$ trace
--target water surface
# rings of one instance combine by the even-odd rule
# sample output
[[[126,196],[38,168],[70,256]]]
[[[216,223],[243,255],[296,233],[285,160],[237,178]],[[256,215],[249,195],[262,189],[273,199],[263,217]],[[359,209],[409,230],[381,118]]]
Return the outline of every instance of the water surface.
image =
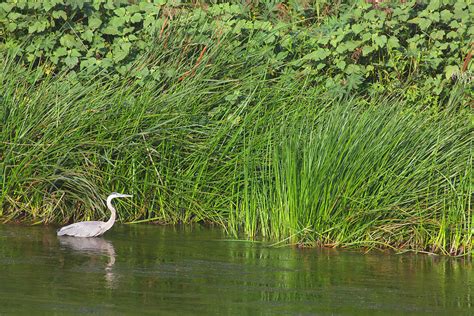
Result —
[[[262,244],[228,240],[222,230],[200,227],[167,227],[148,225],[117,225],[102,238],[84,239],[56,237],[54,228],[42,227],[0,226],[0,313],[45,314],[176,314],[191,315],[229,314],[244,315],[267,314],[329,315],[334,314],[435,314],[466,315],[473,314],[474,275],[471,261],[423,255],[398,255],[375,252],[368,254],[352,251],[321,249],[271,248]]]

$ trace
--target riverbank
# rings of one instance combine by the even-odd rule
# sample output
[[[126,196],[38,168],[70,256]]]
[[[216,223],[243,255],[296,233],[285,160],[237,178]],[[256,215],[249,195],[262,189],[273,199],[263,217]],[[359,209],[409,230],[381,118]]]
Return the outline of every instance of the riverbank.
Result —
[[[104,206],[104,197],[112,191],[134,194],[133,202],[118,205],[120,221],[174,223],[206,222],[221,225],[231,234],[243,233],[249,238],[262,237],[273,241],[308,246],[372,247],[419,250],[452,255],[469,255],[472,250],[473,221],[472,214],[472,111],[469,107],[467,87],[463,82],[440,81],[442,89],[436,94],[431,86],[402,85],[394,79],[371,82],[331,71],[319,73],[325,80],[318,79],[318,60],[311,60],[312,69],[294,63],[309,60],[302,57],[274,61],[264,40],[242,42],[242,38],[230,32],[204,44],[198,34],[207,35],[207,28],[191,35],[172,30],[183,30],[177,21],[176,29],[169,27],[166,44],[158,45],[128,66],[123,73],[93,68],[58,69],[47,63],[29,66],[10,53],[4,52],[5,60],[0,70],[2,128],[0,134],[1,220],[41,223],[59,223],[106,218],[108,214]],[[276,30],[266,31],[268,24],[259,24],[266,37]],[[331,69],[336,61],[332,59],[323,62]]]
[[[71,83],[67,75],[50,78],[32,85],[26,70],[13,66],[3,72],[4,100],[4,127],[2,131],[2,220],[7,221],[20,218],[27,221],[57,223],[103,218],[108,215],[102,200],[110,190],[134,194],[133,204],[120,206],[120,220],[124,222],[142,220],[168,223],[201,221],[219,223],[233,233],[243,230],[248,237],[261,235],[273,239],[309,245],[396,247],[459,254],[471,249],[472,219],[470,214],[472,165],[472,126],[466,114],[459,110],[456,103],[432,115],[400,97],[367,99],[362,97],[331,99],[305,84],[265,80],[250,76],[246,80],[213,82],[198,77],[175,85],[164,91],[100,77],[85,83]]]

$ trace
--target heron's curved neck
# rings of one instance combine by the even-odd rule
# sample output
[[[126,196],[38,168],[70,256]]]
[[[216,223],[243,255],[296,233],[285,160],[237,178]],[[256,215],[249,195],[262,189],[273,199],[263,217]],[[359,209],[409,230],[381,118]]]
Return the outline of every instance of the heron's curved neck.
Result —
[[[111,202],[112,202],[113,197],[108,196],[106,203],[108,208],[111,212],[111,216],[109,220],[106,223],[111,226],[114,224],[116,217],[116,211]]]

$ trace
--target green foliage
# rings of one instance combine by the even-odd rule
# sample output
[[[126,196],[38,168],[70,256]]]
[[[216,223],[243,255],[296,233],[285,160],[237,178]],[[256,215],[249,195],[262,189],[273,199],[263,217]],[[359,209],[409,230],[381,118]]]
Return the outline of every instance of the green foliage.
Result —
[[[83,1],[67,0],[33,1],[17,1],[9,0],[0,6],[0,34],[3,38],[2,48],[17,52],[32,63],[50,63],[46,70],[57,71],[61,69],[82,69],[87,68],[120,71],[121,66],[130,65],[148,45],[144,40],[144,33],[152,35],[158,25],[159,14],[164,1],[144,2],[133,2],[122,0],[89,0]]]
[[[361,89],[375,92],[381,83],[390,91],[401,86],[411,85],[427,90],[438,96],[449,91],[455,82],[451,75],[461,73],[462,64],[472,47],[474,36],[474,27],[473,22],[474,6],[467,6],[464,0],[456,1],[431,2],[427,5],[412,1],[402,3],[398,1],[381,3],[377,9],[362,1],[349,10],[342,13],[339,17],[309,31],[300,33],[296,38],[282,38],[281,43],[292,43],[283,47],[293,55],[288,55],[288,61],[294,65],[294,70],[303,68],[308,73],[314,74],[314,80],[325,83],[328,89],[349,92]],[[465,71],[472,72],[474,68],[472,61]]]
[[[280,4],[270,1],[260,2],[256,5],[229,4],[192,5],[161,1],[119,1],[98,0],[78,1],[58,0],[41,2],[8,0],[0,5],[0,51],[13,50],[33,65],[46,64],[45,72],[86,69],[90,71],[104,70],[113,75],[122,76],[131,72],[142,82],[153,81],[165,71],[170,78],[188,76],[194,68],[203,65],[197,59],[200,53],[213,54],[205,46],[226,42],[229,63],[240,62],[249,67],[266,65],[268,77],[287,76],[309,80],[315,85],[323,85],[335,95],[351,94],[355,91],[366,91],[370,93],[390,92],[408,86],[433,93],[435,101],[446,95],[465,73],[472,73],[474,67],[472,62],[463,70],[463,62],[471,49],[474,36],[474,7],[464,0],[431,1],[426,4],[415,1],[384,1],[376,7],[361,0],[355,3],[342,1],[337,7],[325,1],[317,1],[311,6],[303,6],[296,1],[290,1]],[[136,71],[134,65],[159,46],[168,46],[167,39],[173,33],[178,33],[187,44],[181,54],[183,64],[167,70],[159,69],[160,60],[150,61],[151,65]],[[472,97],[472,91],[466,87],[466,93]]]

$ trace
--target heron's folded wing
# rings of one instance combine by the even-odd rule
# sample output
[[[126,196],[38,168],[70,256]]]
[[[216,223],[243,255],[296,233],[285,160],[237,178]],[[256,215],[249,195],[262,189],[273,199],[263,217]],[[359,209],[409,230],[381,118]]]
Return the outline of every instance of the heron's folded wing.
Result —
[[[100,235],[102,232],[102,227],[104,223],[99,221],[87,221],[85,222],[81,222],[72,224],[64,227],[59,230],[56,235],[61,236],[65,235],[79,237],[94,237]]]

